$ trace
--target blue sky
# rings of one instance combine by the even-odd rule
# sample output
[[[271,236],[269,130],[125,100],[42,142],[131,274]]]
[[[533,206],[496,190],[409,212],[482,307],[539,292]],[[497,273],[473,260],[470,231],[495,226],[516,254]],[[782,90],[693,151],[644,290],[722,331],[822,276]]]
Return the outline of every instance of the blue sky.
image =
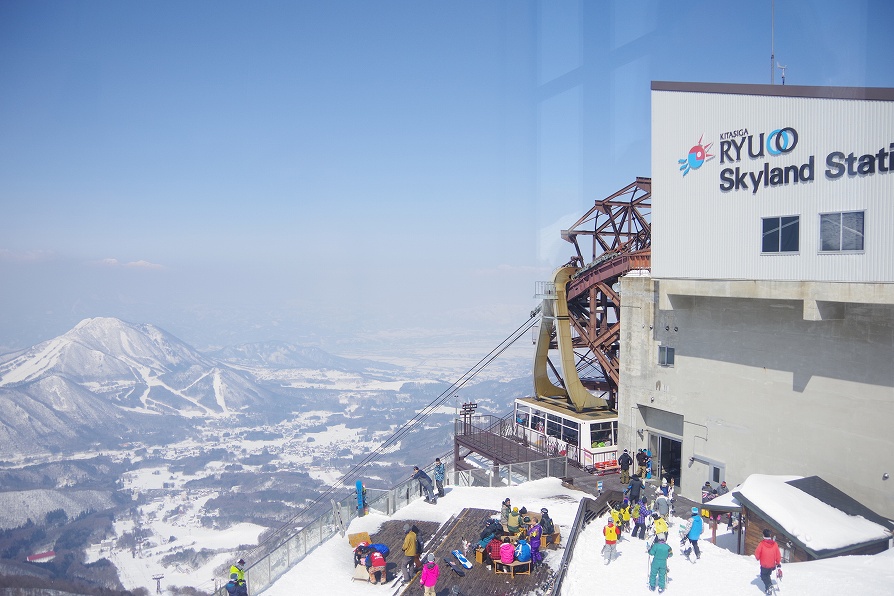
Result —
[[[5,0],[0,7],[0,350],[22,347],[62,333],[86,316],[111,316],[159,325],[199,347],[262,339],[331,344],[334,337],[412,330],[508,335],[534,306],[534,286],[573,253],[557,235],[599,199],[649,173],[650,80],[769,83],[770,0],[750,2],[416,2],[54,2]],[[775,47],[789,84],[894,87],[891,53],[894,4],[883,0],[849,2],[777,0]]]

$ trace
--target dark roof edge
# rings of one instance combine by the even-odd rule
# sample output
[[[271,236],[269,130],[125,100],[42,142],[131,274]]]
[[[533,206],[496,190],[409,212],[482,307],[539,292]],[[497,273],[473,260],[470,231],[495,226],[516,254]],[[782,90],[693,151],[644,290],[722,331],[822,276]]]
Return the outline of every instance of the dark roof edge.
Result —
[[[882,101],[894,101],[894,88],[868,87],[830,87],[756,84],[714,83],[652,81],[651,86],[652,91],[665,91],[743,95],[769,96],[776,97],[795,97],[833,99]]]

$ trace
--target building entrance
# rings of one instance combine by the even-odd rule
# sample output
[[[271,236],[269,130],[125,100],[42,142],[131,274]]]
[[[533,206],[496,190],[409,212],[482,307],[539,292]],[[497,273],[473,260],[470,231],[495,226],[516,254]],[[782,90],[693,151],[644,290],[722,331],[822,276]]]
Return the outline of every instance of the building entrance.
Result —
[[[653,469],[658,471],[654,473],[659,478],[673,479],[678,492],[681,487],[681,472],[682,450],[682,442],[677,440],[659,435],[652,434],[650,437],[650,445],[653,456]]]

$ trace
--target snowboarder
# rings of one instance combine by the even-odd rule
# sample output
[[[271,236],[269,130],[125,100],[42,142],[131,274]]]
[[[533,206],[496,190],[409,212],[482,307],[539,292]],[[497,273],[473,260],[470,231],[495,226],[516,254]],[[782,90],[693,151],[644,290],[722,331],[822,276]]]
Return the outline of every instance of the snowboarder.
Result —
[[[645,477],[647,470],[646,466],[647,466],[648,457],[643,449],[639,449],[636,455],[637,468],[637,472],[634,476],[635,479],[638,475],[641,479]]]
[[[629,454],[627,449],[624,449],[623,453],[618,460],[618,464],[621,470],[620,480],[621,484],[628,484],[630,480],[629,469],[633,462],[633,460]]]
[[[432,478],[417,466],[414,466],[414,472],[411,476],[411,480],[418,480],[426,496],[425,501],[434,504],[438,501],[433,492]]]
[[[532,555],[531,547],[530,546],[525,539],[521,538],[518,541],[515,547],[514,554],[516,560],[522,562],[531,561]]]
[[[649,576],[649,587],[650,591],[655,591],[657,584],[658,592],[661,593],[666,589],[667,569],[667,559],[674,555],[671,547],[663,540],[659,538],[655,542],[649,549],[648,553],[652,558]]]
[[[697,507],[692,507],[691,512],[691,517],[684,528],[686,532],[683,539],[683,543],[688,540],[696,556],[696,559],[700,559],[700,550],[698,544],[698,540],[700,537],[703,530],[703,521],[701,516]]]
[[[609,518],[607,525],[604,527],[603,532],[605,540],[605,544],[602,551],[605,559],[605,565],[607,565],[617,557],[617,549],[618,529],[613,520]]]
[[[780,570],[776,574],[781,574],[781,554],[778,545],[772,537],[770,529],[763,529],[763,535],[764,539],[758,544],[754,554],[760,565],[760,576],[765,586],[765,590],[766,594],[772,594],[772,589],[773,583],[771,577],[773,569]]]
[[[423,568],[420,580],[420,585],[424,590],[424,596],[435,596],[435,586],[437,582],[439,574],[439,568],[435,561],[435,557],[433,553],[428,553],[427,560]]]
[[[403,529],[405,533],[405,538],[402,547],[405,557],[404,563],[402,569],[403,583],[408,583],[416,571],[416,566],[415,562],[417,555],[417,539],[416,535],[412,530],[409,524],[404,524]]]
[[[438,497],[445,497],[444,484],[446,469],[445,465],[441,462],[440,458],[436,458],[435,461],[434,472],[434,476]]]

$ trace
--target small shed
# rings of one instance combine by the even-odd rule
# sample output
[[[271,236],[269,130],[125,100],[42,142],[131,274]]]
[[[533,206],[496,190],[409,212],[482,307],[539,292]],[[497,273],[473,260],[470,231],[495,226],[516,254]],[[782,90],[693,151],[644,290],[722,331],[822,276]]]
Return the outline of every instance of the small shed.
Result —
[[[742,505],[745,522],[745,552],[753,552],[763,537],[763,529],[770,529],[779,545],[784,562],[799,562],[845,555],[873,555],[888,549],[892,534],[892,522],[875,513],[819,477],[777,476],[754,474],[733,490],[733,495]]]

